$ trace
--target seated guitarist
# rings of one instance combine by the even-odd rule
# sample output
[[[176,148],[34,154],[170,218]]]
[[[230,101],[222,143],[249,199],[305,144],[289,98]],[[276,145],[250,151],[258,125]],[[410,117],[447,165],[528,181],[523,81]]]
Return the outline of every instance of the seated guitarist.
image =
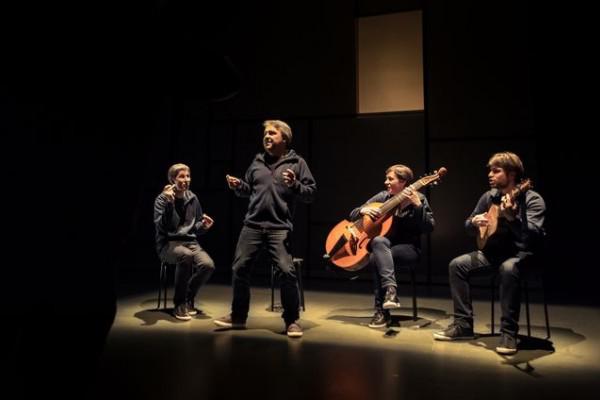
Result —
[[[517,352],[517,339],[520,304],[520,280],[523,264],[531,259],[544,234],[543,226],[544,222],[545,204],[541,196],[532,190],[522,191],[515,198],[511,198],[524,173],[524,168],[519,156],[510,152],[501,152],[493,155],[488,161],[490,190],[483,194],[465,224],[468,232],[476,234],[482,229],[493,224],[491,211],[487,212],[494,203],[499,205],[496,231],[489,239],[483,249],[462,255],[452,260],[449,265],[449,282],[454,305],[454,321],[448,328],[433,335],[436,340],[474,339],[473,312],[470,294],[469,277],[476,273],[500,273],[500,299],[502,311],[501,324],[501,338],[496,350],[499,354],[513,354]]]
[[[399,308],[400,304],[398,299],[395,272],[395,266],[401,266],[414,267],[420,257],[420,234],[432,232],[434,225],[433,213],[424,195],[419,192],[406,188],[408,197],[397,209],[393,216],[393,222],[391,228],[385,236],[376,236],[369,243],[371,253],[370,260],[374,273],[375,312],[373,317],[368,326],[372,328],[381,328],[387,326],[391,322],[390,309]],[[378,193],[361,206],[351,212],[349,219],[355,221],[366,215],[374,219],[380,216],[379,209],[367,206],[375,202],[382,203],[403,190],[413,180],[413,174],[410,168],[400,164],[389,167],[386,171],[385,185],[386,190]]]

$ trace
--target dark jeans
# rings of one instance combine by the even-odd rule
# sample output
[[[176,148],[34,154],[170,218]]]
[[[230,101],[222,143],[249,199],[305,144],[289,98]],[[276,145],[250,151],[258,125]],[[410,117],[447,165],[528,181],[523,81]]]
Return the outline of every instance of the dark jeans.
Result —
[[[171,241],[160,256],[165,262],[176,265],[175,276],[173,301],[176,306],[187,301],[193,304],[194,300],[199,289],[210,277],[214,271],[215,266],[213,261],[206,251],[196,242],[191,242]]]
[[[500,282],[500,299],[502,312],[501,321],[501,332],[516,336],[519,328],[518,323],[520,311],[521,277],[524,264],[529,263],[533,255],[529,252],[520,252],[512,256],[486,256],[481,250],[458,256],[449,263],[449,281],[454,307],[454,319],[457,324],[466,327],[473,327],[473,311],[469,279],[474,276],[499,274]]]
[[[420,250],[411,244],[400,244],[392,245],[388,238],[381,236],[377,236],[372,239],[370,243],[371,254],[370,257],[370,263],[373,267],[374,277],[375,310],[379,311],[383,311],[383,302],[386,290],[390,286],[397,287],[395,272],[395,267],[400,267],[415,268],[418,262],[420,254]]]
[[[250,301],[250,279],[251,269],[261,249],[265,248],[274,264],[279,269],[281,290],[281,302],[284,310],[282,316],[287,325],[299,319],[299,298],[296,273],[290,252],[290,232],[285,230],[259,229],[243,226],[238,241],[232,268],[233,272],[233,284],[232,319],[237,322],[245,322],[248,316]]]

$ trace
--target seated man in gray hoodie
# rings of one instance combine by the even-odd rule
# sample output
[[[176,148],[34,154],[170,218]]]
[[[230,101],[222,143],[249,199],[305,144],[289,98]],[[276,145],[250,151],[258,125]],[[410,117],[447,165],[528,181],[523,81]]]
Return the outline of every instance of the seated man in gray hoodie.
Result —
[[[157,251],[161,261],[176,265],[174,295],[173,299],[175,318],[186,321],[200,312],[194,305],[194,300],[199,289],[211,276],[215,267],[213,260],[197,241],[197,235],[205,233],[214,223],[213,219],[204,213],[196,195],[190,190],[191,174],[190,168],[184,164],[175,164],[169,168],[168,173],[169,184],[165,186],[162,193],[157,196],[154,205],[154,219]]]

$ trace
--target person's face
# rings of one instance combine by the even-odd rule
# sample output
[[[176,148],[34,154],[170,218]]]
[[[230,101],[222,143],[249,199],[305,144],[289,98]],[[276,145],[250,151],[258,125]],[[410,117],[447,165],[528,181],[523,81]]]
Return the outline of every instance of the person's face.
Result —
[[[179,171],[174,180],[174,184],[176,185],[176,190],[179,191],[184,191],[189,189],[191,181],[191,178],[190,171],[186,169],[184,169]]]
[[[503,168],[495,166],[492,166],[488,174],[488,178],[490,187],[499,189],[501,190],[509,186],[512,181],[514,184],[514,173],[507,174]]]
[[[271,125],[267,125],[264,130],[263,139],[263,147],[268,153],[272,153],[273,149],[282,146],[286,146],[285,140],[280,130],[275,127],[276,126]]]
[[[388,172],[385,179],[384,184],[389,194],[395,195],[404,189],[406,181],[402,179],[399,179],[393,171]]]

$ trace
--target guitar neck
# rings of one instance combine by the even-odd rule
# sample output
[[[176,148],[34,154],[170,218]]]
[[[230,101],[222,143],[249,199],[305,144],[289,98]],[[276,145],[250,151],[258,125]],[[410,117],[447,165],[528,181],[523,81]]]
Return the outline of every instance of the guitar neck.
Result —
[[[408,197],[405,193],[407,189],[412,189],[413,191],[417,191],[421,189],[424,185],[417,181],[406,188],[386,201],[379,209],[382,215],[386,215],[392,211],[404,201]]]
[[[526,191],[530,189],[531,187],[531,183],[529,179],[527,179],[519,184],[515,187],[507,194],[511,201],[514,201],[521,193]]]

